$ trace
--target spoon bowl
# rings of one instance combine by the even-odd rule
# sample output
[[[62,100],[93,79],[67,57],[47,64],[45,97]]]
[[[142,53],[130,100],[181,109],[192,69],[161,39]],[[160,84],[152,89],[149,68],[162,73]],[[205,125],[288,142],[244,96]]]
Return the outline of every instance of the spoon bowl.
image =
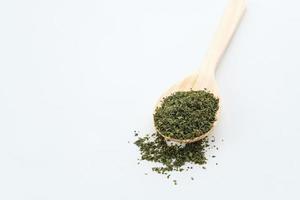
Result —
[[[217,31],[213,39],[205,57],[204,58],[200,70],[193,73],[177,83],[172,86],[166,91],[162,95],[156,105],[156,108],[160,106],[165,98],[171,95],[176,92],[181,91],[187,91],[194,90],[192,91],[206,90],[212,93],[215,97],[220,99],[218,89],[217,83],[215,78],[215,74],[216,68],[222,57],[234,33],[237,28],[240,21],[245,11],[246,6],[245,4],[245,0],[230,0],[228,5],[222,18]],[[195,138],[191,139],[177,139],[165,136],[158,131],[157,130],[158,134],[162,135],[166,140],[175,142],[180,143],[192,143],[200,140],[205,138],[212,132],[213,128],[211,130]],[[220,105],[216,115],[216,120],[213,125],[214,128],[219,118],[220,114]]]
[[[160,98],[155,107],[159,107],[163,101],[163,99],[172,94],[179,91],[187,91],[194,90],[192,91],[206,90],[212,93],[213,93],[216,98],[219,98],[217,83],[214,77],[203,76],[208,74],[199,74],[195,73],[188,76],[184,79],[176,84],[175,84],[164,93]],[[212,128],[211,130],[195,138],[191,139],[177,139],[166,136],[162,134],[158,131],[157,132],[167,140],[179,143],[191,143],[196,142],[208,136],[212,131]],[[220,115],[220,105],[219,108],[216,114],[216,119],[218,119],[214,122],[213,126],[215,126],[217,122]],[[199,80],[197,79],[200,78]]]

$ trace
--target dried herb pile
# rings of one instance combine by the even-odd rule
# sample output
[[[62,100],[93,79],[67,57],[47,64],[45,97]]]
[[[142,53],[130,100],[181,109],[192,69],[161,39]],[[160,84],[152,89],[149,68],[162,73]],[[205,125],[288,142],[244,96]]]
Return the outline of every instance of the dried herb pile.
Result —
[[[205,90],[199,91],[183,91],[177,92],[165,98],[162,103],[161,106],[156,108],[154,116],[154,123],[157,130],[162,135],[177,139],[192,139],[196,137],[200,136],[208,132],[212,128],[214,123],[216,120],[216,114],[219,108],[219,99],[217,98],[211,93]]]
[[[158,134],[154,134],[150,135],[147,135],[143,137],[139,137],[134,143],[139,147],[141,155],[140,160],[144,160],[162,164],[158,167],[153,167],[152,170],[158,173],[167,175],[169,179],[169,172],[174,171],[181,171],[193,168],[185,164],[192,164],[201,165],[206,164],[207,159],[205,155],[206,148],[210,147],[208,139],[205,139],[194,143],[188,144],[184,146],[174,145],[168,145],[164,138]]]

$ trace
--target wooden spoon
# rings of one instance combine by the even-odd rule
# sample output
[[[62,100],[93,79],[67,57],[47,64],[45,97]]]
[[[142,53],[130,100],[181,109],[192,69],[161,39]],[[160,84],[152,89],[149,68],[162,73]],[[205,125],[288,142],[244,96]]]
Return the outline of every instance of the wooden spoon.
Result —
[[[217,83],[215,79],[215,70],[223,55],[246,9],[245,0],[230,0],[228,5],[222,18],[216,33],[213,39],[206,55],[202,63],[200,70],[193,73],[185,78],[181,81],[174,85],[162,95],[157,104],[156,107],[160,106],[160,105],[164,98],[178,91],[201,90],[206,89],[214,94],[218,99],[219,97]],[[168,137],[161,134],[166,140],[172,141],[180,143],[190,143],[198,141],[208,136],[211,131],[210,131],[200,136],[193,139],[189,139],[181,140]],[[220,107],[217,113],[217,120],[220,114]],[[214,127],[216,123],[215,121]]]

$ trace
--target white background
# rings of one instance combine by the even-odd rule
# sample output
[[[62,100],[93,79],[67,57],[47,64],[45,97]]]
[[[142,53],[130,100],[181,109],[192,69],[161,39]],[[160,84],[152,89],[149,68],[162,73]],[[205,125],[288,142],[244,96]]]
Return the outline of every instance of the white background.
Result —
[[[197,169],[181,175],[176,175],[178,186],[161,176],[151,173],[149,164],[137,165],[138,149],[127,141],[134,141],[133,131],[138,130],[145,134],[151,132],[153,106],[160,94],[172,84],[198,68],[226,4],[226,0],[154,0],[150,1],[132,0],[54,0],[50,1],[28,0],[0,0],[0,200],[67,200],[93,200],[188,199],[300,199],[299,189],[300,185],[300,129],[299,125],[300,99],[300,3],[296,0],[248,0],[248,9],[239,29],[218,69],[217,77],[223,102],[222,118],[214,134],[220,150],[209,152],[217,157],[210,159],[206,170]],[[190,181],[192,175],[196,180]]]

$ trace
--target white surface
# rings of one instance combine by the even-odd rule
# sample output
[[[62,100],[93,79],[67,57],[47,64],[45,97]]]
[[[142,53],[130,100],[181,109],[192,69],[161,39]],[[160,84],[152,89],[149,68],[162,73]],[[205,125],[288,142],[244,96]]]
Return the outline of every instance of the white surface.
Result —
[[[300,171],[299,143],[300,137],[299,117],[300,107],[300,61],[299,57],[300,37],[300,2],[295,0],[248,0],[248,9],[239,29],[219,68],[217,75],[224,106],[222,119],[215,133],[220,150],[214,153],[217,157],[209,162],[206,170],[195,170],[177,177],[179,185],[175,186],[164,178],[154,174],[144,175],[151,167],[147,165],[136,166],[137,148],[126,141],[133,140],[133,129],[150,133],[153,105],[160,94],[170,85],[198,67],[225,6],[226,0],[201,1],[197,0],[180,1],[162,0],[147,1],[95,0],[80,1],[62,0],[45,1],[31,0],[27,1],[15,0],[7,1],[1,0],[0,8],[0,199],[26,200],[41,199],[65,200],[94,199],[131,200],[200,198],[205,199],[299,199]],[[190,176],[196,177],[194,181],[190,181]]]

